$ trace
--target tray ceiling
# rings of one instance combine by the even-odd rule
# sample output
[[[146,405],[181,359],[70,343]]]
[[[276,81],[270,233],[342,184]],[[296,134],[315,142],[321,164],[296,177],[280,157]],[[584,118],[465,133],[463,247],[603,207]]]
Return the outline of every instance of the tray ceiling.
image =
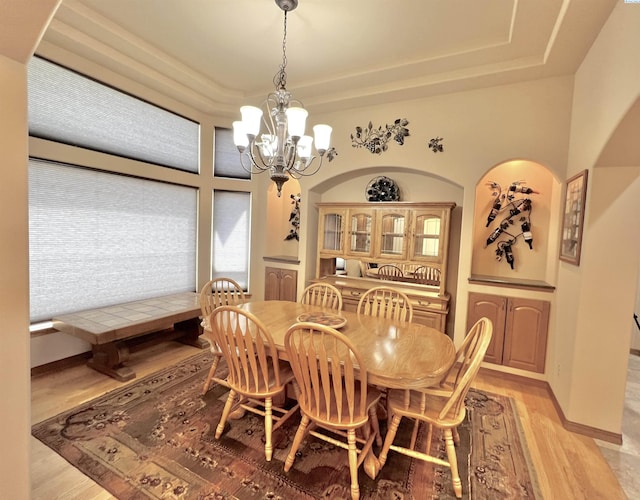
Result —
[[[287,88],[309,108],[324,111],[427,96],[558,75],[574,74],[617,0],[404,0],[300,0],[298,8],[288,14],[287,67]],[[37,52],[54,59],[60,49],[79,55],[205,111],[225,115],[236,114],[240,103],[259,103],[273,87],[272,79],[281,62],[283,14],[273,0],[63,0],[44,35]]]

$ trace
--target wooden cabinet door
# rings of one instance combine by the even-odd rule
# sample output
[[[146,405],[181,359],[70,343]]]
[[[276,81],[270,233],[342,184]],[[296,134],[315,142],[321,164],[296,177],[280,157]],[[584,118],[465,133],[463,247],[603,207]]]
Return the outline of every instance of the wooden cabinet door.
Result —
[[[369,257],[372,253],[373,234],[374,220],[374,213],[373,209],[356,208],[348,210],[347,231],[346,255],[357,258],[362,257]]]
[[[295,302],[297,301],[297,271],[291,270],[281,269],[280,292],[280,299],[278,300],[283,300]]]
[[[550,303],[545,301],[521,298],[510,298],[506,317],[503,361],[504,365],[540,373],[544,373]]]
[[[409,222],[409,211],[391,208],[389,209],[380,209],[376,215],[376,248],[374,253],[376,257],[401,261],[405,260],[407,255],[407,237]]]
[[[413,214],[413,220],[411,226],[411,238],[409,250],[409,260],[431,263],[430,262],[441,263],[446,250],[445,245],[446,238],[444,235],[448,234],[448,224],[443,210],[433,210],[416,210]]]
[[[297,301],[297,271],[270,267],[265,267],[265,300],[278,300]]]
[[[320,210],[319,219],[319,251],[328,255],[343,256],[345,249],[345,232],[347,221],[347,209],[333,209],[329,207],[324,207]]]
[[[281,270],[277,268],[267,267],[265,269],[265,300],[279,300],[280,296],[280,276]]]
[[[476,321],[485,316],[493,322],[493,336],[484,358],[486,362],[498,364],[502,364],[505,329],[504,331],[506,312],[507,298],[483,293],[469,292],[469,299],[467,321],[467,331],[469,331]]]

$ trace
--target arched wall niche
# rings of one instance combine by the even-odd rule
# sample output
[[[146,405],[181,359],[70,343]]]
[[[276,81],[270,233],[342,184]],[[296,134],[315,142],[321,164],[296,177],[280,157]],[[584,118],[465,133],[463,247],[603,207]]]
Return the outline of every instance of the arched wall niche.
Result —
[[[448,258],[448,269],[446,289],[452,297],[448,319],[447,331],[454,332],[454,325],[460,255],[461,229],[464,198],[464,188],[449,180],[421,170],[403,166],[376,166],[347,171],[320,182],[308,191],[308,200],[304,200],[307,213],[303,213],[303,223],[308,224],[309,230],[306,234],[307,263],[306,272],[307,277],[315,277],[315,266],[317,255],[317,231],[313,230],[318,227],[318,211],[315,203],[324,202],[366,202],[365,193],[366,187],[372,178],[384,175],[394,180],[400,188],[400,201],[417,202],[456,202],[456,207],[452,214]]]
[[[511,280],[538,281],[553,284],[557,265],[557,252],[559,236],[559,219],[562,194],[562,182],[556,179],[552,171],[542,164],[526,159],[514,159],[503,162],[492,167],[481,177],[476,185],[473,225],[473,243],[471,272],[472,276],[486,276]],[[505,254],[497,255],[498,248],[504,249],[504,242],[515,241],[510,245],[513,256],[513,269],[507,261]],[[510,186],[514,183],[516,188],[531,188],[535,193],[515,192],[511,203],[507,196]],[[489,222],[489,217],[496,198],[496,192],[501,198],[501,208],[493,220]],[[525,198],[531,200],[531,208],[511,217],[510,209],[526,207],[522,202]],[[529,223],[533,240],[530,246],[524,239],[523,223]],[[488,243],[492,233],[504,222],[506,229],[493,241]]]
[[[372,178],[379,176],[387,176],[394,180],[400,188],[400,201],[410,201],[414,202],[427,201],[454,201],[457,205],[461,206],[463,202],[463,187],[443,178],[424,171],[408,167],[396,166],[376,166],[347,171],[325,180],[312,188],[311,192],[316,194],[321,202],[366,202],[365,194],[366,186]]]

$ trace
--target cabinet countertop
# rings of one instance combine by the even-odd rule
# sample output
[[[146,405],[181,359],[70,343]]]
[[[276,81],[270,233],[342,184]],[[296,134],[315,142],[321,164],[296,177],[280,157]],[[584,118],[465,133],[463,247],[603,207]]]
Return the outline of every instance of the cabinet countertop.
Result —
[[[555,290],[555,286],[540,280],[523,279],[503,277],[482,275],[472,275],[468,278],[469,283],[499,286],[514,288],[523,288],[533,290],[547,291],[551,292]]]

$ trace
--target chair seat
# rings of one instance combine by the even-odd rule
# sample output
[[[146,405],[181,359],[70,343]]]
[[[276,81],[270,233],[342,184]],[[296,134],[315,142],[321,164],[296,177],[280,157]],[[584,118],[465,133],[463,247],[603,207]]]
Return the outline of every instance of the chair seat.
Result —
[[[443,408],[450,398],[445,395],[436,395],[425,391],[424,403],[420,391],[410,391],[409,404],[405,406],[405,391],[394,389],[388,391],[387,398],[388,407],[391,413],[418,419],[436,424],[440,427],[448,427],[453,428],[460,424],[464,418],[465,413],[463,410],[460,415],[456,415],[452,412],[446,416],[446,420],[440,419],[440,413]],[[422,404],[424,404],[424,409],[420,409]]]

